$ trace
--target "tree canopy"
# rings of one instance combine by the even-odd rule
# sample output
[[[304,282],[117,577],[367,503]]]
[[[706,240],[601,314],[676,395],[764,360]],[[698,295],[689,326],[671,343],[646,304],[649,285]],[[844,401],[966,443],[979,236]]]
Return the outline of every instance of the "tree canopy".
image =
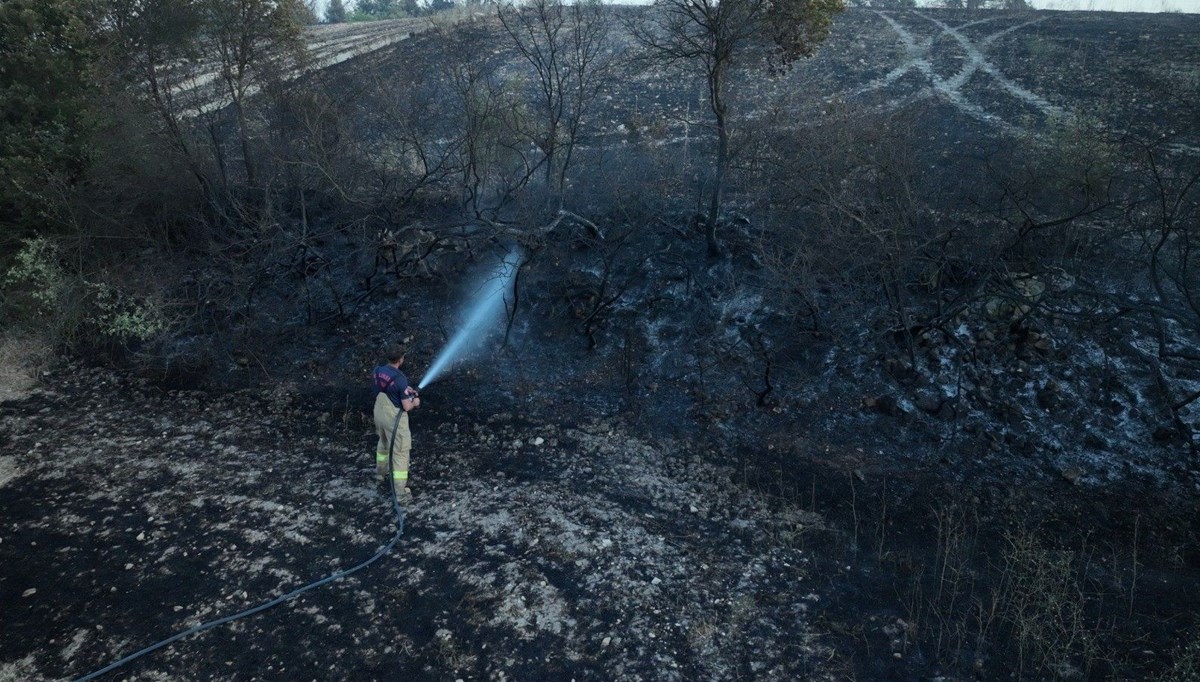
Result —
[[[18,232],[25,230],[36,220],[39,188],[49,175],[77,176],[85,163],[87,131],[93,126],[90,96],[94,83],[92,71],[95,46],[88,16],[76,0],[6,0],[0,4],[0,179],[0,223],[19,226]]]

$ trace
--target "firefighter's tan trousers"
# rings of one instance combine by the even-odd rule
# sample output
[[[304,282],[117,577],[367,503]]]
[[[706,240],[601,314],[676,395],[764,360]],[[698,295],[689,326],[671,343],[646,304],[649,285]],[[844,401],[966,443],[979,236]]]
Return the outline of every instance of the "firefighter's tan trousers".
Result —
[[[374,418],[379,438],[376,450],[376,458],[377,470],[381,476],[387,476],[389,469],[389,453],[391,456],[391,469],[394,487],[397,493],[402,493],[407,486],[411,439],[408,414],[392,404],[391,400],[383,393],[379,393],[374,404]],[[393,448],[393,426],[396,430]]]

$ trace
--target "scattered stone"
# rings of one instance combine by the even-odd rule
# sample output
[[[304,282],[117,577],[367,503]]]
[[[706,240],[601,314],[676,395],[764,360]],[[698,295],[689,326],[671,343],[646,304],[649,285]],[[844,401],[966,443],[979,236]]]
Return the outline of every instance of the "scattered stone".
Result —
[[[123,566],[125,570],[130,570],[134,567],[132,563],[127,563]]]
[[[1152,437],[1156,443],[1166,443],[1175,440],[1177,433],[1175,429],[1170,426],[1163,425],[1154,430]]]
[[[940,409],[943,402],[941,398],[928,393],[926,393],[917,397],[914,403],[918,409],[931,414],[937,413]]]
[[[1074,485],[1078,485],[1079,479],[1086,473],[1083,469],[1076,467],[1061,470],[1062,477],[1068,482]]]
[[[605,637],[604,637],[601,643],[602,647],[607,647],[611,644],[612,638],[607,636]]]
[[[954,420],[957,416],[958,412],[955,400],[944,400],[939,407],[936,413],[937,418],[946,421]]]
[[[1037,402],[1040,407],[1046,410],[1051,410],[1058,406],[1060,399],[1058,385],[1054,382],[1048,382],[1045,387],[1041,388],[1037,393]]]
[[[1080,679],[1084,679],[1084,673],[1067,661],[1057,663],[1053,666],[1057,677],[1065,680]]]
[[[531,442],[535,446],[540,446],[544,444],[545,440],[541,437],[537,437]]]
[[[880,413],[891,416],[896,416],[902,412],[899,408],[897,400],[892,396],[888,395],[884,395],[873,399],[873,407]]]
[[[136,540],[141,541],[145,541],[146,537],[145,532],[141,532],[136,536]]]
[[[29,588],[22,592],[22,597],[29,597],[37,593],[37,588]]]

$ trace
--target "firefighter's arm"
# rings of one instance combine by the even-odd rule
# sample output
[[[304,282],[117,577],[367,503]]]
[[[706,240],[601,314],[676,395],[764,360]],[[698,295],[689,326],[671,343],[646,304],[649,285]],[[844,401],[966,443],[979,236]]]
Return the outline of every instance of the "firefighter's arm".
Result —
[[[420,406],[420,398],[414,394],[410,396],[405,396],[401,401],[402,409],[407,412],[417,408]]]

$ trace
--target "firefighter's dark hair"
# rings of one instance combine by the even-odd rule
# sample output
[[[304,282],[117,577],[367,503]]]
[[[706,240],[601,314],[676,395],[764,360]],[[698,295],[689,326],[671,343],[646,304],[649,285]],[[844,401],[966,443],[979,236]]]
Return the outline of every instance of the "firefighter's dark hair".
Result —
[[[404,358],[406,354],[407,350],[405,345],[401,343],[393,343],[386,348],[384,352],[384,356],[389,363],[396,362]]]

